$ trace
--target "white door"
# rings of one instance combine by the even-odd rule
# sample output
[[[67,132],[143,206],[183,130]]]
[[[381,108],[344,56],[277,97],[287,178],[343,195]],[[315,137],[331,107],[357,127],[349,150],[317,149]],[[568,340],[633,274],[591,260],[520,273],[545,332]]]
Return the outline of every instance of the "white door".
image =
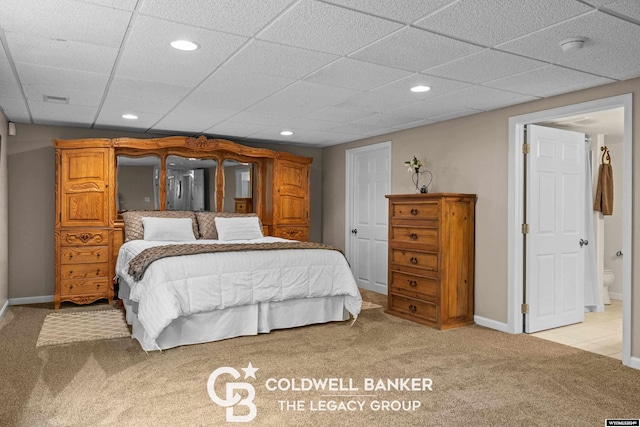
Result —
[[[586,237],[584,220],[587,207],[585,200],[586,171],[585,158],[585,134],[533,125],[528,125],[527,130],[530,152],[527,158],[528,183],[526,201],[527,222],[531,228],[526,237],[526,302],[529,306],[529,313],[525,317],[525,332],[530,333],[584,321],[584,282],[585,256],[584,241]]]
[[[359,287],[383,294],[387,293],[388,233],[388,200],[384,197],[390,192],[390,143],[383,143],[347,151],[347,224],[348,228],[346,240],[347,254],[354,276]]]

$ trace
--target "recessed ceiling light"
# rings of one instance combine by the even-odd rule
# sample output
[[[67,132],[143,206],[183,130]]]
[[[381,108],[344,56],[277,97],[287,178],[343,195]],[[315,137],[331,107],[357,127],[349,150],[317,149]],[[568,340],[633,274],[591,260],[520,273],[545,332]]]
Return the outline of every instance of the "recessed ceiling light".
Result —
[[[420,85],[419,85],[412,87],[410,90],[417,93],[426,92],[430,90],[431,88],[428,86]]]
[[[131,120],[135,120],[139,117],[133,114],[125,114],[121,116],[123,117],[122,118]]]
[[[170,43],[173,48],[180,50],[186,51],[190,51],[195,50],[199,48],[199,45],[193,42],[186,40],[176,40]]]
[[[283,130],[285,131],[281,131],[280,134],[284,136],[288,136],[293,135],[293,132],[288,130]]]

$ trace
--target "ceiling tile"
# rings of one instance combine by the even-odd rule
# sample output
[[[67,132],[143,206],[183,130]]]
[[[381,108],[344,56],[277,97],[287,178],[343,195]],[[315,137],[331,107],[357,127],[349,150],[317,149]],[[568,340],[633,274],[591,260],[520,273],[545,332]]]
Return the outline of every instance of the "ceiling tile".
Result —
[[[178,1],[172,0],[146,0],[140,9],[140,13],[173,21],[229,33],[252,36],[286,8],[295,0],[272,0],[266,1],[244,0],[182,0]]]
[[[229,108],[243,109],[259,101],[264,98],[277,92],[297,81],[290,78],[285,78],[250,72],[234,71],[224,67],[218,70],[198,87],[197,91],[209,93],[210,99],[216,99],[216,102]]]
[[[15,81],[7,80],[0,80],[0,97],[7,98],[13,98],[22,99],[22,93],[19,86],[17,85]]]
[[[433,101],[442,101],[447,98],[459,105],[470,109],[481,110],[491,110],[534,100],[539,99],[535,97],[482,86],[472,86],[461,90],[432,100]]]
[[[366,92],[352,97],[338,104],[334,105],[336,107],[374,113],[387,112],[407,105],[407,101],[401,97],[397,97],[382,93]]]
[[[438,33],[490,47],[571,18],[594,9],[577,1],[537,0],[510,0],[506,1],[484,0],[468,0],[457,2],[419,21],[415,25]]]
[[[82,91],[104,92],[109,78],[108,74],[97,73],[77,70],[58,68],[22,63],[15,63],[22,85],[40,85],[55,88],[67,88]]]
[[[84,90],[74,90],[74,89],[46,86],[34,84],[30,84],[28,85],[23,85],[24,93],[28,100],[43,101],[45,96],[65,98],[68,98],[68,103],[72,105],[79,105],[97,107],[99,106],[103,96],[103,92],[95,92]]]
[[[115,48],[94,45],[72,41],[54,40],[23,34],[9,32],[5,33],[8,45],[11,51],[12,59],[17,62],[68,69],[86,71],[97,73],[103,73],[112,69],[118,52]]]
[[[487,86],[509,91],[536,96],[545,97],[569,91],[573,91],[589,87],[596,86],[614,82],[612,80],[573,70],[557,66],[552,65],[545,67],[486,83]]]
[[[133,11],[138,3],[138,0],[78,0],[86,3],[93,4],[112,8]]]
[[[344,133],[369,136],[379,134],[385,131],[388,127],[375,125],[365,124],[350,123],[339,126],[332,129],[333,132]]]
[[[162,114],[154,114],[137,111],[133,111],[139,118],[135,120],[131,120],[122,118],[123,110],[121,107],[116,108],[102,107],[95,124],[97,126],[102,126],[110,128],[125,129],[143,129],[145,130],[151,128],[156,122],[162,118]]]
[[[103,107],[108,109],[119,110],[121,114],[128,113],[150,113],[163,114],[167,112],[188,94],[191,89],[188,87],[180,86],[116,77],[112,81],[106,98]]]
[[[39,0],[3,0],[0,16],[0,26],[6,32],[25,33],[47,39],[62,41],[73,41],[115,48],[120,46],[131,18],[132,12],[68,0],[45,1]]]
[[[413,117],[417,120],[421,120],[430,119],[447,114],[451,114],[468,109],[455,100],[452,100],[445,95],[423,101],[392,110],[391,113],[398,115]]]
[[[422,119],[424,120],[419,120],[411,122],[396,126],[393,126],[394,131],[397,131],[406,129],[410,129],[426,125],[435,123],[435,121],[434,120],[426,119]]]
[[[403,116],[397,115],[390,113],[381,113],[362,119],[352,122],[355,124],[361,124],[379,126],[390,127],[394,127],[401,126],[404,124],[416,121],[415,117],[407,116]]]
[[[324,3],[308,0],[302,0],[266,28],[257,38],[261,39],[341,55],[345,55],[370,43],[400,28],[403,25]]]
[[[163,131],[174,132],[176,131],[197,134],[201,133],[235,114],[233,110],[214,108],[203,109],[192,103],[186,102],[179,105],[179,106],[153,126],[154,131]]]
[[[331,3],[378,16],[409,24],[427,15],[452,2],[454,0],[422,0],[382,1],[360,0],[327,0]]]
[[[269,126],[265,125],[259,125],[254,123],[250,124],[238,122],[234,122],[229,120],[218,124],[210,128],[205,130],[205,133],[213,135],[245,138],[255,133],[265,130]]]
[[[423,74],[413,74],[413,75],[373,90],[372,93],[388,94],[394,96],[395,98],[404,100],[407,105],[418,101],[461,89],[471,84]],[[424,85],[431,88],[429,91],[416,93],[409,90],[416,85]]]
[[[376,113],[334,106],[330,106],[305,114],[301,115],[302,117],[320,120],[342,122],[346,123],[367,117]]]
[[[177,85],[194,85],[199,83],[211,73],[232,53],[245,42],[246,38],[165,21],[140,15],[136,20],[130,34],[116,72],[116,76]],[[194,51],[179,51],[170,46],[171,41],[186,38],[199,44],[200,48]]]
[[[632,40],[640,40],[640,26],[604,13],[598,11],[578,17],[561,25],[554,26],[499,46],[500,49],[574,69],[592,73],[605,77],[613,77],[640,69],[640,57],[637,46]],[[563,52],[560,46],[561,41],[574,37],[586,37],[587,41],[582,49],[568,52]]]
[[[347,58],[343,58],[317,71],[304,79],[306,81],[333,86],[365,90],[369,90],[411,75],[411,72],[369,63]]]
[[[482,83],[544,66],[548,63],[490,49],[487,49],[480,52],[455,61],[436,67],[425,70],[424,73],[477,84]]]
[[[339,56],[290,46],[258,40],[252,40],[246,45],[227,62],[223,67],[236,71],[253,72],[298,79],[339,58]]]
[[[442,64],[478,52],[482,48],[412,27],[408,27],[376,42],[350,56],[357,59],[416,72]]]
[[[328,106],[337,104],[352,96],[361,92],[354,90],[300,81],[269,97],[249,108],[248,110],[253,112],[270,113],[297,116]]]
[[[67,125],[86,127],[91,126],[94,120],[97,111],[96,107],[69,104],[64,104],[46,103],[41,100],[28,100],[29,108],[33,116],[34,123],[39,124],[63,123]]]
[[[628,17],[637,21],[640,21],[640,2],[637,0],[619,0],[606,5],[606,9],[624,17]]]

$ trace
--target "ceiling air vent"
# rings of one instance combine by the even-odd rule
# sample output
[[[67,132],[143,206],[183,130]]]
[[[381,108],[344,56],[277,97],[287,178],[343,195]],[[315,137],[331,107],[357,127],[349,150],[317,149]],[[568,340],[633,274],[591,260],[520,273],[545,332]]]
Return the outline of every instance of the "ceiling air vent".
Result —
[[[51,96],[47,95],[43,95],[43,101],[48,103],[61,104],[68,104],[69,102],[69,98],[65,97]]]

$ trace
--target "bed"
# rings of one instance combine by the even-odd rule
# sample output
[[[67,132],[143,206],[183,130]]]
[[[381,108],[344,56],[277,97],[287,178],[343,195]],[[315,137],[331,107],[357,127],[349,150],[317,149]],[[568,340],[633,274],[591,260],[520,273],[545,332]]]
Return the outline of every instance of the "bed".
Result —
[[[127,322],[132,326],[132,337],[138,340],[145,351],[169,349],[173,347],[269,332],[273,330],[358,318],[362,300],[346,259],[340,251],[327,246],[263,235],[259,218],[254,215],[223,214],[212,212],[152,212],[125,212],[125,242],[120,248],[116,265],[116,274],[119,286],[118,295],[125,307]]]

